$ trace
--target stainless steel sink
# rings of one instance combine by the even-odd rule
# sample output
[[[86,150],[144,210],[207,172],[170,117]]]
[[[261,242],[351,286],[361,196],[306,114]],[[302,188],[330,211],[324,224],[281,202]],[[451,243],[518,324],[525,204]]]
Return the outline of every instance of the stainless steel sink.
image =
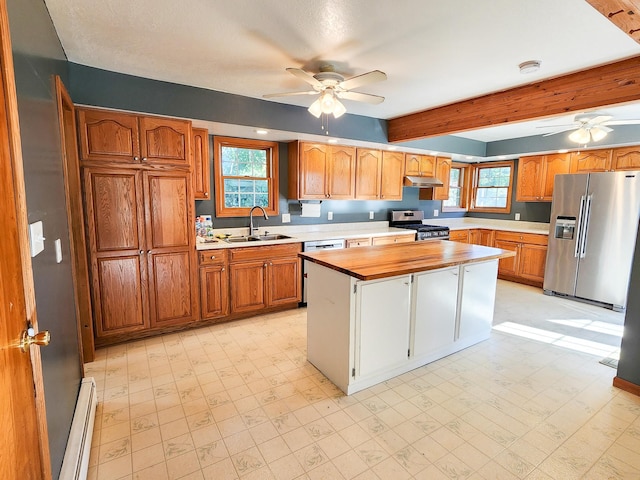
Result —
[[[265,235],[261,235],[254,237],[262,241],[278,240],[291,238],[290,236],[279,234],[269,234]]]
[[[258,241],[266,241],[286,239],[292,238],[290,236],[278,234],[268,234],[266,235],[238,236],[231,236],[224,239],[226,242],[233,243],[240,243]]]

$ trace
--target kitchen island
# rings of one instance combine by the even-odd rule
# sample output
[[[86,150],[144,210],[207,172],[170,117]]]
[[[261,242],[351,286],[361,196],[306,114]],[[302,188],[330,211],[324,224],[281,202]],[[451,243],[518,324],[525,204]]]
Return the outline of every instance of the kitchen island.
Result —
[[[346,394],[351,394],[426,364],[487,339],[491,330],[495,299],[498,259],[513,256],[513,252],[493,248],[446,241],[431,241],[338,250],[302,253],[298,255],[308,262],[307,359]]]

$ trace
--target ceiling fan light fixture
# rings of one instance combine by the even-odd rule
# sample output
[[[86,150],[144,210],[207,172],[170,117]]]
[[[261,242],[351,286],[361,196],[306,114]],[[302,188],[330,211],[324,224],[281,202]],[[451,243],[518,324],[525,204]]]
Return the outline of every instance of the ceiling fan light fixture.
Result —
[[[337,100],[334,94],[332,89],[326,89],[321,95],[319,99],[321,107],[322,113],[327,114],[333,113]]]
[[[541,66],[541,61],[537,60],[528,60],[530,61],[526,61],[519,64],[519,69],[521,74],[528,74],[533,73],[539,70]]]
[[[591,137],[590,133],[587,129],[579,128],[570,134],[568,138],[572,141],[579,144],[586,144],[590,141]]]
[[[320,98],[317,98],[311,105],[308,109],[308,110],[311,114],[317,118],[320,118],[323,112],[322,109]]]
[[[332,113],[333,113],[334,118],[338,118],[342,116],[346,112],[346,108],[340,101],[336,99],[335,101],[335,105]]]
[[[592,140],[595,142],[597,142],[603,139],[607,136],[607,131],[604,130],[596,126],[596,127],[591,128],[590,132]]]

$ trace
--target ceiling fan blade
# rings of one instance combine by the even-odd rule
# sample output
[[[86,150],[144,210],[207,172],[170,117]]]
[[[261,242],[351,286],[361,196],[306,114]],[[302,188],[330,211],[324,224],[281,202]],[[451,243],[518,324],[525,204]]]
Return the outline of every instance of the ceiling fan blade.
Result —
[[[314,90],[312,91],[291,92],[277,93],[267,94],[263,95],[263,98],[267,98],[280,97],[289,96],[310,95],[316,95],[319,93],[318,92]]]
[[[338,98],[355,101],[368,103],[373,104],[378,104],[383,102],[385,98],[380,96],[369,94],[354,92],[347,91],[343,92],[337,92]]]
[[[566,128],[549,133],[542,135],[544,137],[550,136],[562,133],[576,129],[576,126],[573,126],[569,128]]]
[[[593,126],[607,121],[611,120],[612,116],[610,115],[601,115],[588,119],[586,123]]]
[[[321,89],[325,87],[321,82],[305,71],[298,68],[293,68],[291,67],[286,69],[288,72],[309,84],[315,88]]]
[[[640,124],[640,119],[630,119],[628,120],[612,120],[601,123],[600,125],[635,125]]]
[[[567,124],[547,125],[541,125],[534,127],[538,129],[545,128],[543,129],[556,128],[565,128],[563,127],[572,128],[578,128],[578,124],[572,123],[574,124]]]
[[[386,74],[379,70],[375,70],[358,76],[352,77],[344,81],[339,84],[342,89],[346,90],[350,90],[368,84],[386,80],[387,78]]]
[[[593,127],[592,126],[592,130],[593,130],[597,129],[607,133],[609,133],[613,131],[614,130],[610,128],[601,124],[600,124]]]

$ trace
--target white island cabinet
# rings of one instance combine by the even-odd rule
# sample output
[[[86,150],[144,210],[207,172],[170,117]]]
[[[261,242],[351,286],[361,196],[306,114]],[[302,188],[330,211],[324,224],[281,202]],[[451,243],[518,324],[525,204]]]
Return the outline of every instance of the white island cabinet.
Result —
[[[498,259],[371,280],[361,280],[340,271],[309,261],[308,278],[309,292],[307,312],[308,338],[308,360],[343,391],[349,395],[465,348],[489,337],[493,315],[495,296]]]

